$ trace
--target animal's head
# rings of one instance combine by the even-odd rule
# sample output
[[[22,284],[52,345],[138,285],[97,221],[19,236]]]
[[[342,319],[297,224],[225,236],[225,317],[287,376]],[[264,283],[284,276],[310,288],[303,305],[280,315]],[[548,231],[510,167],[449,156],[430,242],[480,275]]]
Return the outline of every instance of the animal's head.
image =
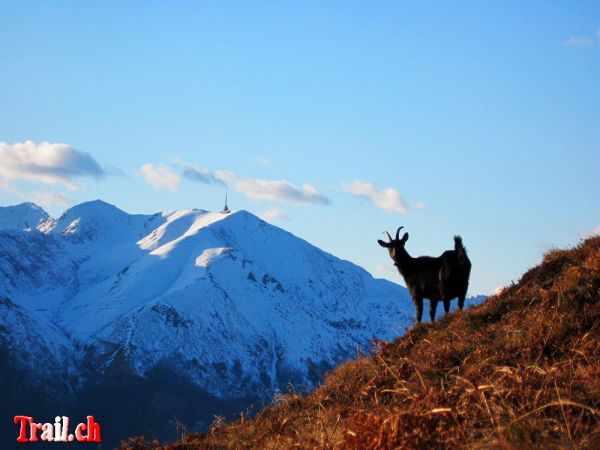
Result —
[[[388,236],[389,242],[386,242],[382,240],[378,240],[379,245],[388,249],[390,256],[394,262],[398,262],[400,257],[407,253],[404,247],[409,237],[409,233],[405,233],[401,239],[399,236],[400,230],[404,227],[399,227],[397,230],[395,239],[392,239],[391,235],[387,231],[383,232]]]

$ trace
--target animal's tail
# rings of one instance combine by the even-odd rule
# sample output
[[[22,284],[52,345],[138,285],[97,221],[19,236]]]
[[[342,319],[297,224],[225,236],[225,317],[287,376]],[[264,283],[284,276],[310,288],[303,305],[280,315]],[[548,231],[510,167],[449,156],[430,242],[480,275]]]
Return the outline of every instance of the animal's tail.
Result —
[[[461,236],[457,235],[455,237],[454,235],[455,249],[456,253],[459,261],[464,262],[467,258],[467,254],[466,249],[463,244]]]

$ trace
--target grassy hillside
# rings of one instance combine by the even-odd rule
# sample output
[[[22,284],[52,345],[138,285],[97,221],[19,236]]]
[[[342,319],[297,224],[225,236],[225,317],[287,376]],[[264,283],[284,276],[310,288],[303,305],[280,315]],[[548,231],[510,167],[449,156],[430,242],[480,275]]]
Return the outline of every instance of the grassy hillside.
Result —
[[[186,435],[178,443],[162,446],[135,438],[122,445],[121,449],[140,449],[311,448],[349,448],[353,449],[466,447],[471,448],[598,448],[600,443],[600,242],[599,237],[589,239],[572,249],[550,251],[540,265],[528,271],[519,282],[490,298],[481,306],[451,315],[433,324],[418,325],[393,343],[377,342],[374,355],[360,357],[333,370],[319,389],[306,397],[292,393],[278,397],[273,404],[249,420],[242,416],[237,422],[225,425],[217,421],[207,435]]]

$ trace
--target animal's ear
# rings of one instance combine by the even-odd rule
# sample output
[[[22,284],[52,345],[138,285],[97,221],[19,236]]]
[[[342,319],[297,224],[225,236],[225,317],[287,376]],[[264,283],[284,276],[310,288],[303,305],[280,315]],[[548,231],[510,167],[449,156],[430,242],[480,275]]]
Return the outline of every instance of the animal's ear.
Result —
[[[404,234],[401,240],[402,244],[406,243],[407,239],[408,241],[409,236],[408,232]]]
[[[387,243],[381,240],[378,240],[379,245],[386,248],[389,248],[389,243]]]

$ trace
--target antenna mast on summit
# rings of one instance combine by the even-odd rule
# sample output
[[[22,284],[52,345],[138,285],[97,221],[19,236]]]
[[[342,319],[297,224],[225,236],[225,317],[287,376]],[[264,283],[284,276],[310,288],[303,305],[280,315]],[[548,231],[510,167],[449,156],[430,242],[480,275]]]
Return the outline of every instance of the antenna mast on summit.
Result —
[[[228,209],[227,200],[228,188],[226,184],[225,202],[225,204],[223,210],[220,212],[223,214],[227,214],[231,212],[229,208]]]

